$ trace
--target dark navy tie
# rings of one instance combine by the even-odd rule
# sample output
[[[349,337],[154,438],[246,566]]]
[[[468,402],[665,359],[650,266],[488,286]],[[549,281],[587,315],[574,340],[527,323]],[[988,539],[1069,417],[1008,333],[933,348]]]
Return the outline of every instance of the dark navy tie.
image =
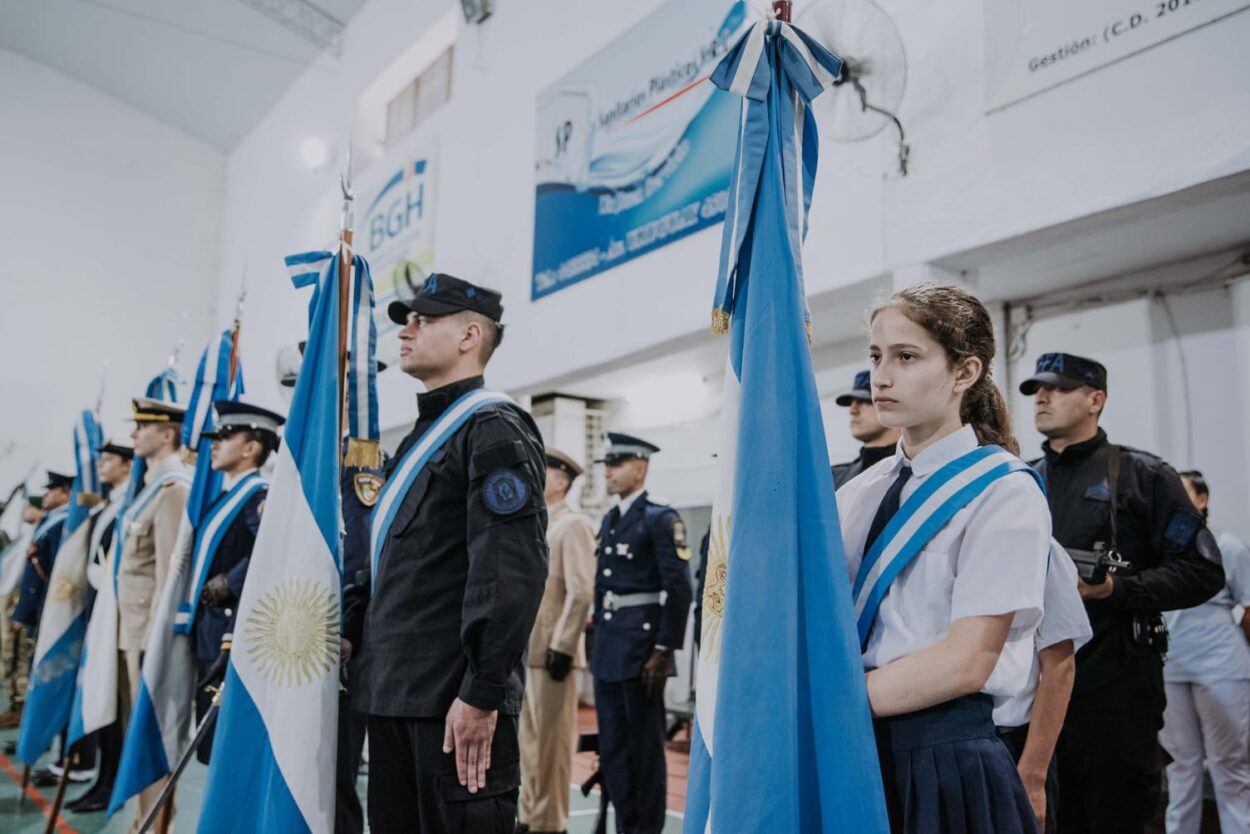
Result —
[[[900,508],[901,493],[905,485],[912,475],[912,469],[905,464],[883,498],[872,521],[864,549],[864,557],[869,553],[877,539]]]

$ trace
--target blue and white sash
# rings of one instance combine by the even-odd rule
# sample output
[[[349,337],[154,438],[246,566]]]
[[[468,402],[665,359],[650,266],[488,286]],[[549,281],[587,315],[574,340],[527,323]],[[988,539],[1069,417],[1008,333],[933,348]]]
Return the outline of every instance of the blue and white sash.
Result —
[[[945,465],[926,480],[902,505],[863,558],[854,582],[853,593],[860,646],[865,645],[882,602],[892,583],[930,540],[960,510],[981,494],[996,480],[1014,472],[1028,472],[1045,492],[1041,477],[1028,464],[996,445],[986,445],[978,448]]]
[[[198,608],[200,594],[207,577],[218,546],[234,520],[250,498],[260,490],[268,487],[268,482],[254,470],[243,477],[213,506],[202,520],[196,536],[192,559],[193,571],[188,588],[188,596],[180,602],[174,620],[174,633],[179,634],[190,633]]]
[[[371,577],[376,581],[380,557],[387,535],[399,508],[410,487],[429,460],[460,427],[480,409],[490,404],[515,402],[505,394],[479,389],[462,396],[447,409],[412,448],[404,456],[381,491],[372,515],[371,528]]]
[[[32,535],[32,542],[37,544],[41,542],[53,526],[66,520],[69,513],[69,507],[61,507],[46,514],[39,524],[36,527]]]
[[[189,485],[192,479],[190,472],[176,469],[163,473],[144,488],[126,508],[114,536],[113,553],[114,551],[113,572],[114,593],[117,591],[117,580],[126,540],[129,535],[131,526],[149,505],[166,483],[177,480]]]

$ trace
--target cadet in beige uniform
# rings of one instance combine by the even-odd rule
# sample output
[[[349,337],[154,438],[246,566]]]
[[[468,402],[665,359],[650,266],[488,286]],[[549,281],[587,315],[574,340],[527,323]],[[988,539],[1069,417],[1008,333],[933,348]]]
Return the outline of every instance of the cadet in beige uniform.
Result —
[[[576,678],[569,676],[571,669],[586,667],[583,633],[593,598],[595,564],[595,532],[589,517],[569,509],[565,499],[575,479],[582,474],[582,467],[561,451],[548,447],[545,495],[548,513],[547,539],[550,550],[548,578],[528,647],[529,674],[520,719],[519,737],[522,777],[519,812],[523,832],[563,832],[568,824],[571,764],[576,718],[577,694]]]
[[[121,530],[123,539],[114,546],[121,553],[117,576],[119,672],[119,714],[128,718],[138,693],[142,654],[168,572],[190,487],[191,474],[180,457],[182,423],[185,409],[175,404],[143,398],[133,400],[134,440],[135,455],[146,463],[145,486],[126,511]],[[163,779],[140,794],[135,828],[157,799],[164,784]]]

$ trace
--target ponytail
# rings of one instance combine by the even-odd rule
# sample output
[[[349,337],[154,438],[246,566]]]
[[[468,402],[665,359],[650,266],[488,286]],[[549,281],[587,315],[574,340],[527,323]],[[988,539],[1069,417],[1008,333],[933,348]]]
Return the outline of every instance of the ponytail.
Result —
[[[1004,397],[990,376],[996,348],[992,320],[983,303],[973,294],[957,286],[925,283],[900,290],[872,312],[870,321],[886,308],[897,308],[912,321],[928,332],[942,347],[952,365],[972,357],[979,359],[982,367],[981,375],[964,394],[960,409],[960,421],[972,426],[981,445],[995,444],[1018,456],[1021,449],[1013,433],[1011,421]]]

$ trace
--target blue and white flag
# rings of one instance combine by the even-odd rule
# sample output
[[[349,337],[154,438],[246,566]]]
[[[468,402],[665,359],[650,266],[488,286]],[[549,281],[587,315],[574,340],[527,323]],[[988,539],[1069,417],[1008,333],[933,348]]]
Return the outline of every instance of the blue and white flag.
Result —
[[[341,576],[340,531],[340,439],[338,259],[324,252],[287,259],[296,287],[314,285],[308,340],[241,599],[198,831],[332,832],[334,825],[334,764],[336,757]],[[373,359],[367,351],[354,353],[351,361],[367,374]],[[367,280],[367,270],[356,269],[356,280]],[[318,263],[319,273],[303,264]]]
[[[185,510],[170,559],[169,572],[149,630],[138,693],[127,723],[123,750],[108,812],[113,814],[130,798],[172,772],[172,768],[189,743],[195,691],[196,667],[189,622],[177,625],[192,583],[192,562],[197,526],[222,490],[222,475],[211,468],[211,440],[203,435],[214,430],[213,400],[237,399],[242,391],[242,367],[237,367],[231,380],[232,333],[226,329],[206,347],[201,357],[183,425],[183,447],[194,450],[196,461]],[[145,497],[142,493],[128,512],[137,516]],[[184,472],[166,473],[166,477],[188,477]],[[114,551],[119,560],[122,542],[116,543]]]
[[[76,471],[60,545],[47,580],[47,591],[40,619],[27,699],[19,733],[17,756],[32,767],[69,722],[86,627],[87,558],[90,526],[86,523],[91,511],[87,490],[94,487],[95,500],[99,499],[99,482],[96,462],[103,439],[93,412],[84,409],[75,425],[74,438]]]
[[[685,819],[686,834],[770,834],[774,832],[887,832],[887,819],[817,391],[805,327],[808,317],[801,276],[801,246],[816,164],[817,136],[806,104],[839,76],[842,62],[789,24],[763,20],[747,32],[711,77],[716,86],[744,95],[715,307],[721,327],[731,335],[722,412],[721,472],[714,501],[704,600],[696,731],[692,749]]]
[[[33,537],[33,527],[22,521],[23,510],[27,506],[29,493],[23,483],[6,505],[0,517],[0,530],[8,535],[9,544],[0,551],[0,599],[5,598],[17,588],[27,561],[27,549]]]

